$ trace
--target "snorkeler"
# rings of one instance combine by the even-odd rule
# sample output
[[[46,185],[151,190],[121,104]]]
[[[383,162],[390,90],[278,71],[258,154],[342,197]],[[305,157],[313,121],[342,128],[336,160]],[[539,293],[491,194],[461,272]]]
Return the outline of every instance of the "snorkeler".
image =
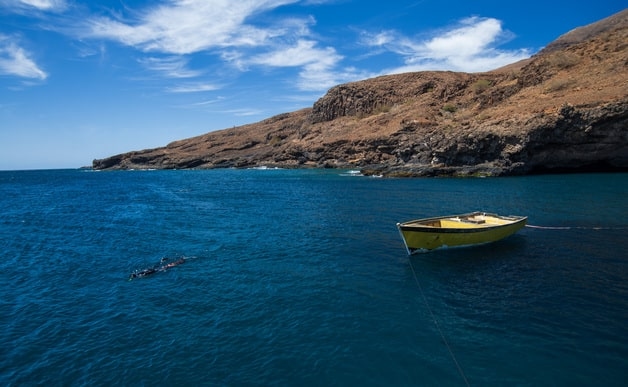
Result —
[[[153,274],[159,271],[164,271],[168,269],[179,265],[185,263],[185,258],[182,257],[175,261],[167,264],[163,263],[169,259],[165,257],[160,260],[161,267],[156,265],[150,268],[145,269],[131,273],[129,280],[131,280],[134,278],[138,278],[145,277],[149,275]]]
[[[159,269],[160,271],[164,271],[172,267],[174,267],[184,263],[185,261],[186,260],[182,257],[176,261],[169,263],[160,267]]]
[[[130,275],[129,279],[136,278],[145,277],[152,274],[156,273],[158,271],[154,268],[150,268],[134,272]]]

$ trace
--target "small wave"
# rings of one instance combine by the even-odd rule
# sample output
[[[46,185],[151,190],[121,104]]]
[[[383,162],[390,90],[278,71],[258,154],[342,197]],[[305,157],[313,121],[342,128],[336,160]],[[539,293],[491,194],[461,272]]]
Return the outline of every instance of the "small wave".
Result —
[[[361,172],[360,170],[348,170],[350,171],[345,171],[347,172],[340,173],[340,176],[352,176],[350,177],[357,176],[364,176]]]
[[[258,166],[249,168],[247,169],[256,170],[280,170],[283,168],[275,167],[270,167],[263,165],[262,166]]]

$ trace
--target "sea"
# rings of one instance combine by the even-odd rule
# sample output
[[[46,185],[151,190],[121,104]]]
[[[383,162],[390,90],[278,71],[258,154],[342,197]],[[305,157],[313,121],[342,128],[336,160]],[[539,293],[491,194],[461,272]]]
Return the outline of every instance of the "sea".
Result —
[[[92,171],[80,170],[0,171],[0,385],[7,386],[501,386],[625,386],[628,381],[628,173],[549,175],[496,178],[426,178],[404,179],[366,177],[353,170],[288,170],[264,168],[245,170]],[[475,247],[447,249],[408,256],[395,223],[419,218],[477,211],[529,216],[528,227],[499,242]],[[153,274],[131,278],[132,273],[156,267]],[[164,265],[182,258],[184,263],[167,269]]]

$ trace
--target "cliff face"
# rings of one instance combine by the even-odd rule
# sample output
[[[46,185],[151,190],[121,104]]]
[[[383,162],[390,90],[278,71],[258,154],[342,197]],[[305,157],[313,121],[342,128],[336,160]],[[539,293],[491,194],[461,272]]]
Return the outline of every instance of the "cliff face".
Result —
[[[171,143],[164,147],[121,154],[93,162],[94,169],[135,169],[156,168],[169,169],[271,166],[288,167],[327,167],[360,168],[364,173],[401,176],[466,175],[501,175],[586,170],[628,170],[628,10],[594,24],[567,33],[530,59],[487,73],[421,72],[387,76],[336,86],[310,108],[279,115],[257,123],[215,132]]]

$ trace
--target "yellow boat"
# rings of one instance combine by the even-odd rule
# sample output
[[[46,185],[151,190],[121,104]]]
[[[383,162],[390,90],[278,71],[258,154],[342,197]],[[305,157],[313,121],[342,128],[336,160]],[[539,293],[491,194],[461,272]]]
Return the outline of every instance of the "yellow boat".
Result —
[[[423,251],[427,251],[443,247],[457,247],[481,244],[497,241],[513,234],[526,225],[527,217],[523,216],[503,216],[481,212],[475,212],[466,214],[420,219],[396,224],[399,230],[409,255],[410,254]]]

